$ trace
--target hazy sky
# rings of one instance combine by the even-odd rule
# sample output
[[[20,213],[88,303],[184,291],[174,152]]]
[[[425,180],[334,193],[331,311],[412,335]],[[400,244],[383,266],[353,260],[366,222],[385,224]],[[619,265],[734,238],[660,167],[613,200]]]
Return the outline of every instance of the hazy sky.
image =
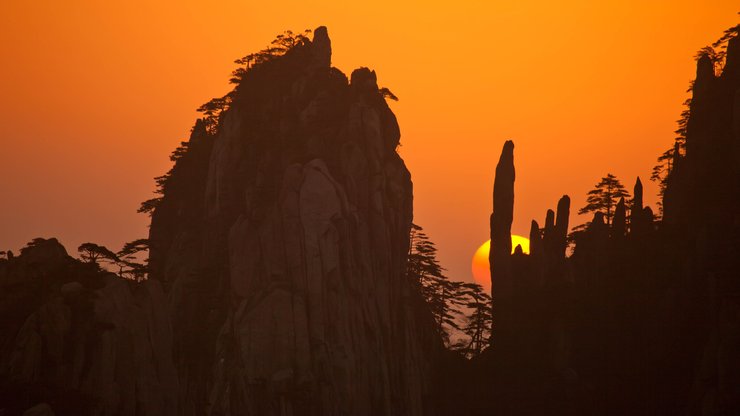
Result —
[[[646,185],[646,201],[654,206],[656,187],[647,180],[657,155],[670,146],[694,68],[693,54],[738,21],[738,0],[678,1],[374,1],[370,2],[318,1],[162,1],[67,1],[1,2],[0,11],[0,248],[17,250],[33,237],[58,237],[72,254],[79,243],[92,240],[117,251],[123,242],[147,235],[148,217],[135,212],[140,202],[151,197],[155,178],[169,169],[168,155],[188,133],[199,105],[226,92],[233,60],[265,46],[284,29],[300,30],[326,24],[333,44],[333,64],[347,74],[360,65],[376,69],[380,85],[390,88],[401,100],[391,104],[403,131],[401,153],[413,175],[416,220],[439,246],[441,261],[453,278],[470,280],[470,260],[477,247],[487,239],[493,173],[503,141],[514,139],[517,175],[514,233],[527,235],[532,217],[541,222],[563,193],[572,196],[574,211],[584,203],[584,195],[607,171],[615,174],[631,189],[638,174]],[[573,214],[571,223],[584,221]]]

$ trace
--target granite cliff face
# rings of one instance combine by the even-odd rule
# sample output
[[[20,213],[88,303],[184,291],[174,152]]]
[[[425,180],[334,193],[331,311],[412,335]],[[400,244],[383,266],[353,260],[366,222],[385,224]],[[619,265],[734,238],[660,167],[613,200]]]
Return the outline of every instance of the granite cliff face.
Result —
[[[153,214],[150,236],[151,278],[167,287],[175,337],[175,359],[180,379],[180,413],[288,415],[293,414],[422,414],[434,334],[417,294],[404,274],[412,212],[412,187],[410,175],[396,151],[400,137],[398,124],[378,87],[375,73],[363,67],[353,72],[350,80],[330,65],[331,44],[325,28],[316,29],[313,40],[302,43],[281,56],[250,68],[230,97],[230,105],[221,113],[214,133],[197,122],[186,153],[175,165],[160,204]]]
[[[0,282],[8,293],[0,298],[0,308],[14,317],[5,321],[0,384],[9,393],[0,408],[44,412],[50,408],[61,414],[162,415],[428,415],[432,358],[442,345],[429,311],[413,282],[405,275],[412,215],[412,185],[410,175],[397,151],[401,130],[371,69],[357,68],[349,78],[331,65],[331,44],[325,28],[320,27],[311,40],[302,35],[279,38],[278,46],[246,58],[246,66],[234,72],[236,88],[225,97],[208,103],[205,117],[196,122],[189,140],[173,153],[173,169],[157,180],[161,197],[145,202],[141,210],[151,212],[149,279],[143,283],[128,282],[89,264],[70,258],[56,240],[29,248],[18,258],[0,261]]]

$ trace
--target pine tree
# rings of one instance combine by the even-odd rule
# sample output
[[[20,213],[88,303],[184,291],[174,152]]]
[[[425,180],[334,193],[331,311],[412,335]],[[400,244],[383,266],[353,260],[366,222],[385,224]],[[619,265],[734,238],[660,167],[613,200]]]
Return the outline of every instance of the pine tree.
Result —
[[[461,331],[465,334],[467,338],[460,341],[456,348],[464,355],[469,358],[479,355],[489,346],[489,339],[491,334],[492,322],[492,317],[491,298],[480,285],[473,283],[465,283],[464,290],[461,294],[466,301],[466,307],[470,312],[465,318]]]
[[[119,259],[116,254],[111,251],[104,246],[98,245],[94,243],[87,242],[82,244],[78,247],[78,251],[80,254],[80,258],[85,262],[99,266],[99,261],[105,261],[111,263],[117,263]]]
[[[123,248],[117,253],[118,261],[116,264],[119,266],[119,276],[122,277],[133,280],[140,281],[144,280],[148,271],[148,259],[144,259],[142,263],[139,258],[139,253],[149,250],[149,239],[138,239],[124,244]]]
[[[410,249],[408,254],[407,275],[418,287],[437,325],[437,330],[447,347],[457,351],[470,358],[480,354],[488,345],[492,325],[491,298],[479,284],[450,280],[436,258],[437,250],[435,245],[418,225],[412,224],[410,232]],[[453,343],[453,337],[458,339]]]
[[[583,214],[601,212],[606,218],[607,224],[611,224],[612,218],[614,214],[614,209],[620,198],[628,199],[630,196],[627,190],[613,174],[609,173],[596,184],[594,189],[588,192],[587,205],[579,210],[577,214]]]
[[[465,303],[460,294],[463,283],[450,281],[436,258],[437,249],[420,226],[412,224],[410,235],[410,249],[408,254],[407,275],[417,285],[431,312],[437,325],[437,330],[447,346],[450,344],[450,336],[452,332],[460,330],[459,319],[462,315],[460,309]]]

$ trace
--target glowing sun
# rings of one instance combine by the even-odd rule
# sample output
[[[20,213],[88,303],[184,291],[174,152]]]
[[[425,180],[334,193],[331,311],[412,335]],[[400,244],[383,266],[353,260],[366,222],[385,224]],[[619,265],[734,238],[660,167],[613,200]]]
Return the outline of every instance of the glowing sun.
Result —
[[[491,284],[490,277],[489,258],[490,244],[490,240],[488,240],[477,249],[472,260],[472,272],[475,282],[484,287],[486,291],[490,291]],[[530,242],[527,238],[517,235],[512,235],[512,254],[517,246],[521,244],[522,250],[525,254],[529,254],[530,250]]]

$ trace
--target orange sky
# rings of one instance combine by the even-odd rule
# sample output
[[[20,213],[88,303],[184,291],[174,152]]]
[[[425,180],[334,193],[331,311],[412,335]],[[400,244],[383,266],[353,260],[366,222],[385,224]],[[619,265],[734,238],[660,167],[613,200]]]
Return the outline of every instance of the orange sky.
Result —
[[[186,137],[201,103],[225,93],[233,59],[262,48],[279,32],[327,25],[333,42],[333,64],[348,74],[359,65],[376,69],[380,85],[389,87],[401,100],[391,104],[402,127],[402,154],[413,175],[416,220],[439,246],[441,262],[455,279],[470,280],[470,260],[477,247],[487,239],[494,166],[504,139],[514,139],[517,174],[514,232],[527,236],[531,218],[541,220],[564,192],[572,196],[574,208],[582,207],[585,193],[609,170],[631,187],[637,174],[646,180],[657,155],[670,145],[686,87],[694,72],[693,54],[738,21],[738,0],[694,1],[457,1],[292,2],[220,1],[95,1],[3,2],[0,6],[0,234],[0,249],[18,249],[31,238],[57,236],[71,253],[80,242],[93,241],[117,250],[124,241],[146,236],[148,217],[135,213],[140,201],[150,198],[154,179],[169,168],[168,154]],[[647,182],[647,202],[654,205],[656,187]]]

